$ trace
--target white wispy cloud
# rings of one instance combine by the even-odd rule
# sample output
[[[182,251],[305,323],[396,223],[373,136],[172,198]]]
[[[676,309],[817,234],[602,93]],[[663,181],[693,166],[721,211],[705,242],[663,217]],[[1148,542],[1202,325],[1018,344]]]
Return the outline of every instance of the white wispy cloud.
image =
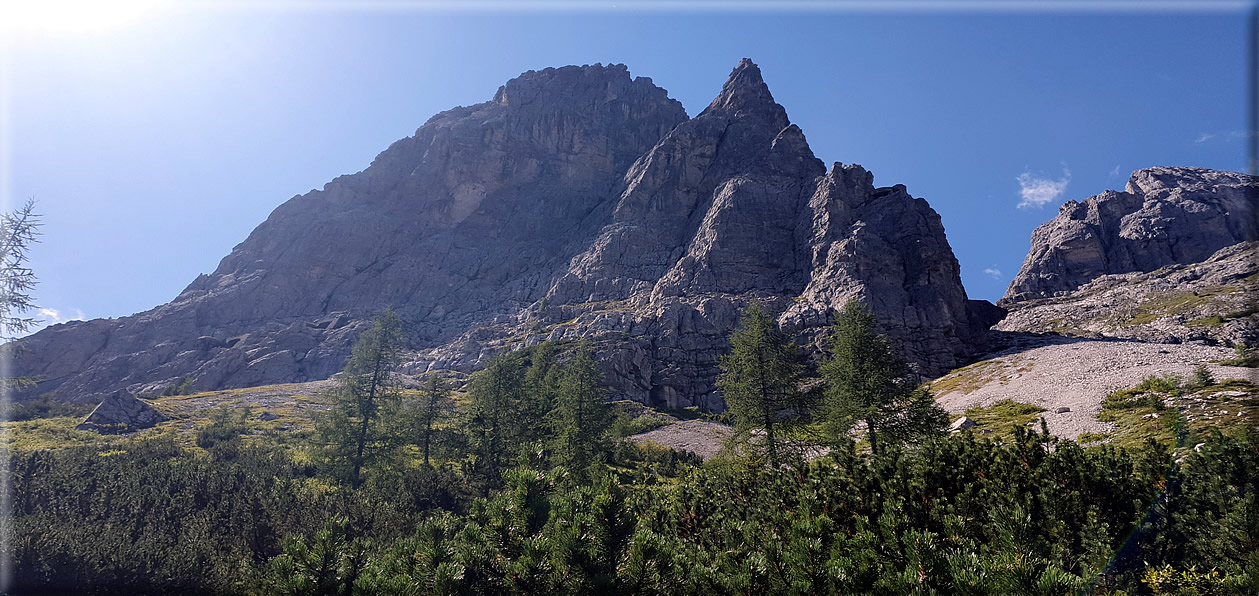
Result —
[[[1194,144],[1201,144],[1218,139],[1226,143],[1230,143],[1238,139],[1245,139],[1257,134],[1256,131],[1241,129],[1230,130],[1211,132],[1201,132],[1193,141]]]
[[[1121,166],[1117,165],[1109,172],[1109,176],[1114,177],[1118,177],[1122,175],[1121,172],[1120,167]]]
[[[1020,185],[1020,192],[1021,200],[1017,208],[1040,208],[1049,203],[1057,201],[1064,193],[1070,180],[1070,172],[1064,168],[1062,178],[1056,180],[1046,177],[1036,176],[1027,171],[1021,174],[1016,178]]]
[[[984,269],[983,272],[984,273],[995,279],[1001,279],[1001,272],[994,264],[994,266]]]
[[[61,311],[57,309],[44,307],[39,309],[38,316],[43,319],[43,326],[78,320],[85,320],[85,314],[81,309],[73,308],[73,314]]]

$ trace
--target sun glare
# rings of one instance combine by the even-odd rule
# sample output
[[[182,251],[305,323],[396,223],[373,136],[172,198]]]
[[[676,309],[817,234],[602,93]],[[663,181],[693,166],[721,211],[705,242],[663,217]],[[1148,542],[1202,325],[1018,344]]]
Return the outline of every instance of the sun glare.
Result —
[[[113,30],[127,25],[156,11],[163,2],[159,0],[0,0],[0,31],[16,31],[20,33],[70,35]]]

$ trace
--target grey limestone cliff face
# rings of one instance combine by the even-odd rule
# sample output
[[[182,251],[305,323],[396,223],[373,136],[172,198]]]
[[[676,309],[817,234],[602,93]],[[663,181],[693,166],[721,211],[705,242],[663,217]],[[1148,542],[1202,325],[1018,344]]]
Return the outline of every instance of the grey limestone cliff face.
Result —
[[[716,99],[694,119],[647,78],[631,78],[624,66],[567,67],[526,73],[503,86],[492,101],[437,114],[409,138],[396,142],[365,169],[283,204],[211,273],[198,278],[171,303],[131,317],[54,326],[10,346],[19,373],[43,379],[30,395],[53,391],[62,399],[88,401],[124,387],[143,394],[187,376],[198,390],[325,378],[342,367],[351,344],[375,311],[390,305],[402,316],[415,355],[407,370],[474,370],[493,352],[547,340],[586,339],[598,346],[614,394],[657,406],[722,408],[713,386],[717,361],[742,308],[753,300],[763,300],[803,347],[818,347],[833,310],[852,298],[866,303],[901,350],[925,375],[949,370],[982,343],[985,313],[967,300],[938,214],[900,185],[880,188],[860,165],[824,167],[770,93],[757,67],[746,59],[737,66]]]
[[[1188,167],[1154,167],[1134,172],[1123,192],[1107,191],[1080,202],[1070,200],[1061,207],[1058,216],[1034,230],[1029,255],[999,304],[1007,307],[1023,301],[1064,295],[1103,275],[1153,271],[1164,266],[1202,262],[1222,248],[1256,238],[1256,212],[1253,204],[1259,196],[1259,179],[1243,174]]]
[[[859,166],[837,164],[828,172],[810,150],[804,136],[774,100],[755,65],[745,60],[736,67],[718,97],[698,116],[677,126],[630,167],[611,218],[586,250],[574,258],[537,308],[523,315],[518,325],[486,326],[467,333],[459,341],[421,354],[415,368],[474,369],[480,358],[514,339],[524,341],[583,339],[596,341],[609,367],[609,379],[616,395],[656,406],[719,409],[723,406],[714,386],[718,360],[742,309],[753,300],[762,300],[804,347],[816,355],[834,310],[852,298],[867,303],[904,355],[928,375],[951,369],[982,341],[983,327],[972,321],[958,267],[937,214],[923,200],[912,198],[903,186],[875,188],[872,175]]]

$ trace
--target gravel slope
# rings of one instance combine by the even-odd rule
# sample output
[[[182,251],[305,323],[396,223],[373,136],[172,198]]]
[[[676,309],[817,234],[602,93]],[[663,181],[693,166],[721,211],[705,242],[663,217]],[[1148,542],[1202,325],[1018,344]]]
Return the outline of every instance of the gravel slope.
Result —
[[[690,420],[676,422],[648,432],[632,436],[630,440],[639,443],[651,443],[679,450],[690,451],[704,459],[708,459],[716,455],[721,451],[723,442],[734,430],[729,426],[702,420]]]
[[[1233,357],[1233,349],[1191,343],[1173,344],[1147,343],[1108,339],[1091,339],[1015,334],[1008,338],[1008,347],[973,365],[953,372],[931,383],[939,404],[951,413],[960,414],[970,407],[985,407],[1003,399],[1039,405],[1048,410],[1044,415],[1050,432],[1060,437],[1073,439],[1085,432],[1110,432],[1112,424],[1097,421],[1103,399],[1110,391],[1134,386],[1150,375],[1177,374],[1187,378],[1196,366],[1206,364],[1216,379],[1235,378],[1255,380],[1255,369],[1221,366],[1210,362]],[[1056,413],[1058,407],[1070,407],[1070,412]]]

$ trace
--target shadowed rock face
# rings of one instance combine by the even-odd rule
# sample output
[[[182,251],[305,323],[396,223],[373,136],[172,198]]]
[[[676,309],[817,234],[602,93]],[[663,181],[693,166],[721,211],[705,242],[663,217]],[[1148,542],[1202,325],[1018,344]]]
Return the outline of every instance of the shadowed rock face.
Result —
[[[1081,202],[1069,201],[1062,206],[1057,217],[1034,230],[1029,255],[998,305],[1011,306],[1018,302],[1064,295],[1102,275],[1152,271],[1168,265],[1203,262],[1221,248],[1256,238],[1254,202],[1259,195],[1259,179],[1243,174],[1189,167],[1156,167],[1133,172],[1124,192],[1107,191]]]
[[[831,311],[850,298],[865,301],[907,357],[928,375],[951,368],[980,342],[983,327],[972,323],[957,266],[937,214],[900,185],[879,189],[861,166],[837,164],[828,172],[770,93],[754,63],[743,60],[710,106],[693,119],[648,78],[631,79],[624,66],[589,66],[531,71],[505,84],[491,102],[444,112],[378,156],[369,168],[284,203],[211,273],[199,277],[171,303],[131,317],[57,325],[11,345],[18,373],[43,379],[27,396],[55,390],[60,399],[89,401],[120,387],[152,392],[186,375],[198,390],[325,378],[341,368],[353,341],[376,310],[390,305],[403,317],[415,356],[407,370],[474,370],[492,352],[549,339],[593,340],[605,361],[614,394],[654,405],[723,407],[713,388],[717,359],[740,310],[753,299],[764,300],[804,345],[818,345]]]

